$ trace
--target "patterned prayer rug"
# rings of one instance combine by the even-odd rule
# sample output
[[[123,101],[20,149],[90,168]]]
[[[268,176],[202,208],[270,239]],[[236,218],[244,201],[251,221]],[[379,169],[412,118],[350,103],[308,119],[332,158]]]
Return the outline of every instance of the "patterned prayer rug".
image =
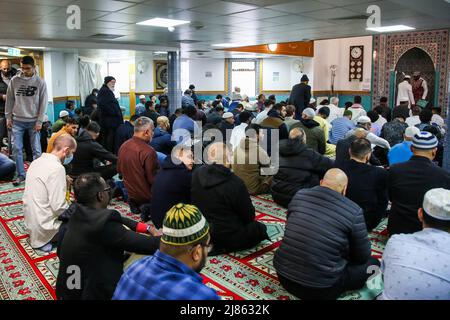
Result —
[[[252,197],[257,213],[257,219],[267,225],[271,241],[265,241],[252,249],[208,258],[208,262],[202,272],[205,284],[219,292],[223,299],[236,300],[288,300],[296,298],[284,290],[279,283],[272,263],[275,250],[279,246],[284,234],[284,227],[286,220],[286,210],[278,206],[272,201],[270,196]],[[48,254],[31,248],[28,241],[28,235],[24,224],[22,200],[23,188],[14,188],[11,183],[0,183],[0,300],[50,300],[55,299],[54,290],[59,263],[55,250]],[[369,281],[362,290],[344,293],[340,299],[367,300],[374,299],[382,290],[381,276],[378,274]],[[384,220],[377,229],[370,234],[373,256],[381,258],[387,238],[386,224]],[[139,218],[130,213],[128,205],[115,199],[110,208],[118,210],[121,214],[133,219]]]

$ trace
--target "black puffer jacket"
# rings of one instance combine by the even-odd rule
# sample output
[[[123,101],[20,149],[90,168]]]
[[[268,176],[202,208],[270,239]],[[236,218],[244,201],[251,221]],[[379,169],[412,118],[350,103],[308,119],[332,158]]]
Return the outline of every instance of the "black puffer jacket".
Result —
[[[0,95],[6,95],[8,87],[8,83],[7,85],[3,80],[2,76],[0,74]],[[1,99],[0,100],[0,114],[4,114],[5,112],[5,104],[6,102]],[[10,76],[11,78],[15,76],[17,72],[18,71],[14,68],[11,68]]]
[[[246,241],[257,243],[267,238],[266,228],[263,224],[255,223],[255,210],[244,182],[227,168],[221,165],[215,164],[210,165],[204,165],[196,169],[193,173],[192,179],[191,196],[192,204],[196,205],[204,215],[211,227],[211,240],[216,247],[222,247],[239,246],[246,247],[246,243],[230,243],[234,236],[248,231],[246,226],[250,224],[255,224],[254,230],[252,229],[253,234],[249,234],[245,237]]]
[[[280,141],[279,154],[280,154],[279,165],[279,169],[272,182],[271,190],[274,201],[280,205],[287,207],[292,198],[298,190],[305,188],[310,188],[318,185],[320,180],[327,171],[334,166],[334,161],[320,154],[309,148],[298,139],[289,139]]]
[[[97,142],[93,140],[91,135],[86,131],[84,130],[77,139],[77,148],[72,162],[71,163],[71,175],[76,176],[80,175],[80,174],[94,171],[94,159],[102,161],[110,161],[113,163],[117,163],[117,157],[113,154],[107,150],[101,145]]]
[[[371,254],[367,231],[362,210],[357,204],[335,191],[324,187],[318,186],[313,188],[299,191],[294,197],[289,205],[288,216],[284,238],[274,257],[274,265],[278,274],[303,286],[314,288],[328,288],[333,286],[342,275],[344,269],[348,263],[357,264],[363,264],[367,262]]]

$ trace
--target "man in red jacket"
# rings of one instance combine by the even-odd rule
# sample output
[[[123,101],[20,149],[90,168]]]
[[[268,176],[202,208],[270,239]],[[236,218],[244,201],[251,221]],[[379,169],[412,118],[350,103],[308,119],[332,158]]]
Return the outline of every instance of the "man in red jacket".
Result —
[[[124,184],[129,196],[129,203],[131,211],[136,214],[141,214],[142,221],[147,221],[150,215],[150,206],[152,195],[151,190],[154,178],[159,168],[156,152],[149,144],[153,136],[154,125],[152,120],[146,117],[141,117],[136,120],[134,127],[134,136],[123,144],[119,150],[117,166],[118,172],[123,176]]]

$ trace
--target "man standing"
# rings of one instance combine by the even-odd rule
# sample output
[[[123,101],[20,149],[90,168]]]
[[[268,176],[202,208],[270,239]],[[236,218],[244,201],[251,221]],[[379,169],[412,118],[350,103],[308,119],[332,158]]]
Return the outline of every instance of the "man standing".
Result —
[[[357,123],[357,122],[360,117],[367,116],[367,114],[365,110],[361,104],[362,103],[362,99],[361,96],[355,96],[354,98],[354,102],[350,108],[348,108],[352,113],[352,120],[356,125]]]
[[[437,152],[438,140],[434,135],[428,132],[421,132],[413,137],[412,148],[413,155],[409,161],[392,166],[389,171],[389,181],[388,185],[389,197],[392,203],[388,225],[388,230],[390,235],[405,233],[413,233],[422,230],[422,225],[417,216],[417,211],[421,206],[426,192],[431,189],[436,188],[441,188],[450,189],[450,173],[439,167],[432,162],[435,157]]]
[[[100,125],[102,129],[103,142],[102,144],[108,151],[113,152],[114,148],[115,133],[118,128],[123,122],[123,117],[121,109],[117,100],[114,94],[116,80],[113,76],[108,76],[104,78],[104,83],[99,92],[98,97],[98,107],[100,114]]]
[[[118,155],[117,170],[123,177],[124,183],[129,196],[129,203],[131,211],[136,214],[141,214],[142,220],[147,221],[150,215],[150,206],[152,195],[151,190],[155,176],[159,167],[156,152],[149,144],[153,136],[154,125],[151,119],[145,117],[141,117],[136,120],[134,127],[134,136],[120,147]]]
[[[5,104],[7,95],[6,95],[8,87],[12,78],[17,72],[17,70],[11,67],[11,61],[4,59],[0,61],[0,148],[4,146],[3,139],[8,136],[7,132],[7,128],[5,114]],[[9,145],[11,148],[11,140]],[[11,153],[11,150],[8,151]]]
[[[68,206],[66,199],[66,193],[67,187],[65,170],[64,165],[70,164],[77,146],[75,139],[70,134],[65,134],[58,137],[55,141],[52,153],[45,153],[38,159],[32,162],[29,168],[25,183],[25,189],[23,197],[25,225],[30,234],[30,243],[31,247],[47,252],[52,251],[52,242],[56,242],[59,228],[61,222],[57,219]]]
[[[396,105],[400,105],[401,98],[406,99],[409,101],[409,106],[411,107],[415,105],[416,101],[413,94],[412,87],[410,83],[412,78],[408,75],[404,75],[404,80],[400,83],[398,84],[397,97],[397,101]]]
[[[195,90],[195,86],[196,85],[192,84],[189,86],[189,90],[190,89],[192,93],[191,97],[193,100],[195,105],[197,105],[197,104],[199,100],[197,95],[196,94]]]
[[[411,84],[412,86],[412,90],[414,98],[416,102],[416,103],[420,100],[426,100],[428,95],[428,88],[427,83],[421,76],[420,70],[413,73],[413,79]]]
[[[186,89],[188,90],[185,90],[184,94],[182,97],[182,107],[184,108],[189,106],[191,107],[195,107],[196,105],[192,97],[192,92],[190,89]]]
[[[308,85],[309,81],[308,75],[304,74],[301,79],[301,83],[294,85],[290,94],[289,103],[296,107],[296,118],[300,120],[303,110],[309,107],[311,96],[311,87]]]
[[[23,140],[24,134],[27,130],[30,138],[33,156],[33,160],[41,156],[40,133],[46,112],[48,100],[46,82],[36,74],[35,67],[35,60],[30,56],[24,56],[21,60],[21,71],[11,79],[7,92],[6,107],[5,113],[7,121],[7,128],[12,129],[13,147],[13,153],[16,163],[18,174],[18,179],[12,183],[15,187],[23,184],[25,180],[25,172],[23,158]]]
[[[94,88],[91,93],[91,94],[86,97],[84,107],[82,108],[84,116],[85,115],[89,115],[90,117],[92,113],[97,105],[97,97],[99,90],[95,88]],[[95,108],[94,106],[95,104]]]

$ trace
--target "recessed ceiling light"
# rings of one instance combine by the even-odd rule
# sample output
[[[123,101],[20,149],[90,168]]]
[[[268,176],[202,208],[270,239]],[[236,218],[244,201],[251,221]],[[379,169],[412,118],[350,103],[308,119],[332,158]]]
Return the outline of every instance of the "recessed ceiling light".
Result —
[[[34,47],[32,46],[24,47],[23,46],[18,48],[25,49],[46,49],[46,47]]]
[[[278,44],[268,44],[268,47],[269,51],[274,52],[277,50]]]
[[[225,47],[223,48],[232,47],[237,47],[241,46],[239,44],[231,43],[220,43],[218,44],[212,44],[212,46],[217,47]]]
[[[370,28],[366,28],[366,30],[380,32],[391,32],[400,31],[415,30],[415,28],[404,25],[394,25],[392,26],[376,27]]]
[[[190,21],[183,20],[179,20],[160,18],[154,18],[148,20],[136,23],[136,24],[140,25],[153,26],[159,27],[172,28],[181,25],[190,23]]]

